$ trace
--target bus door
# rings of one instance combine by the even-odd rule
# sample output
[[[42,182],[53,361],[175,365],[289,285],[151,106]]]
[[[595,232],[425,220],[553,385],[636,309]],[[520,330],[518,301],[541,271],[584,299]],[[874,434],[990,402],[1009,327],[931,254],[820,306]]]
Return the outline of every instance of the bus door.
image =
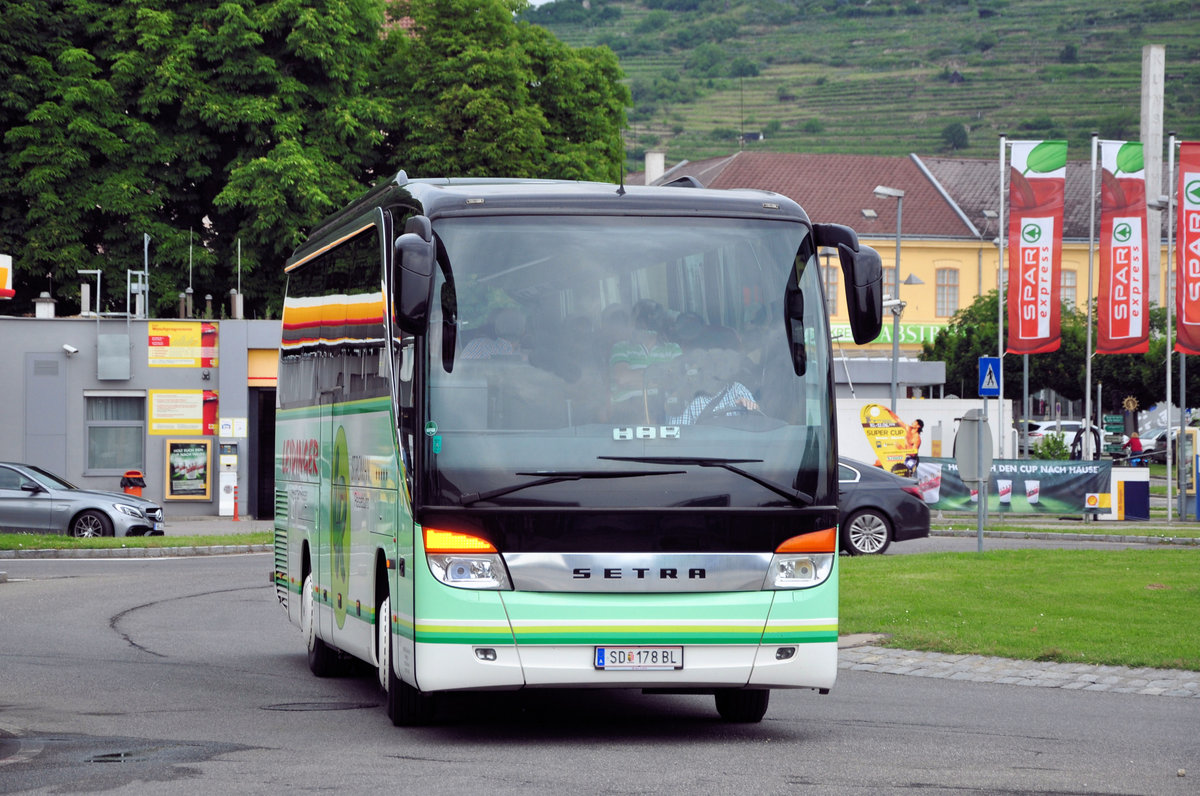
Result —
[[[335,454],[333,402],[341,392],[340,388],[321,390],[319,408],[319,432],[322,476],[319,488],[318,503],[314,525],[313,566],[314,582],[319,585],[316,615],[318,634],[329,641],[333,636],[333,609],[337,603],[337,589],[332,561],[334,536],[333,507]]]
[[[412,502],[414,439],[416,432],[416,419],[414,401],[414,381],[416,341],[412,335],[403,335],[394,341],[395,354],[392,364],[395,386],[395,464],[398,468],[394,517],[395,543],[388,549],[394,565],[389,575],[393,613],[401,618],[400,634],[392,636],[400,676],[410,683],[415,683],[415,640],[412,625],[415,621],[415,584],[417,563],[415,557],[415,526]]]

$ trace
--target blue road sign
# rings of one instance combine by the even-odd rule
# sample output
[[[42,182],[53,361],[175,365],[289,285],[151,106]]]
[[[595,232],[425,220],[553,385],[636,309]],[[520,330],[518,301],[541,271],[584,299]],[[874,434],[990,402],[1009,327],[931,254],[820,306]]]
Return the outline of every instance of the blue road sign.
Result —
[[[979,357],[979,378],[978,393],[980,397],[1000,397],[1000,357]]]

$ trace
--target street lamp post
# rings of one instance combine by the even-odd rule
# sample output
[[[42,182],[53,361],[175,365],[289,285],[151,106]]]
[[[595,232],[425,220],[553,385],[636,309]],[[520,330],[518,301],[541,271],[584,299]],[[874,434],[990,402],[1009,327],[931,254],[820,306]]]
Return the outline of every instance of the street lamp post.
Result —
[[[903,306],[899,301],[901,241],[902,217],[902,203],[906,192],[900,189],[879,185],[872,191],[877,198],[895,198],[897,202],[896,243],[894,275],[895,294],[891,298],[895,302],[892,307],[893,319],[891,376],[891,411],[895,414],[897,406],[898,378],[897,370],[899,354],[899,328],[900,316]]]

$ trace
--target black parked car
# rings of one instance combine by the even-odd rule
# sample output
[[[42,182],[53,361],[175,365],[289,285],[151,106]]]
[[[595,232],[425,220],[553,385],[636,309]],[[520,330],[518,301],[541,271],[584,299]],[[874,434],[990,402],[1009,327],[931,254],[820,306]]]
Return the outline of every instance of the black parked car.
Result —
[[[930,513],[915,480],[901,477],[864,463],[844,458],[839,460],[839,520],[842,551],[855,555],[883,553],[892,542],[927,537],[930,529]]]

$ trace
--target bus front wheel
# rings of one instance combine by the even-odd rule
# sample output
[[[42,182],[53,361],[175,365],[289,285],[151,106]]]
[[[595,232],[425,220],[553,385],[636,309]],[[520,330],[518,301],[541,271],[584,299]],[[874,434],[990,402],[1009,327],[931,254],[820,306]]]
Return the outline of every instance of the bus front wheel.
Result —
[[[756,723],[761,721],[768,707],[770,691],[765,689],[760,690],[738,689],[721,689],[716,692],[715,699],[717,710],[722,719],[728,722],[745,723]]]
[[[317,636],[315,617],[315,600],[312,581],[312,574],[308,572],[303,581],[303,592],[301,610],[301,628],[306,638],[308,664],[311,671],[316,677],[330,677],[338,674],[338,653]]]
[[[377,641],[376,646],[376,659],[380,685],[385,694],[387,713],[394,726],[420,726],[432,723],[434,712],[434,699],[432,695],[423,693],[406,683],[396,675],[391,637],[390,596],[382,601],[377,613],[376,624]]]

